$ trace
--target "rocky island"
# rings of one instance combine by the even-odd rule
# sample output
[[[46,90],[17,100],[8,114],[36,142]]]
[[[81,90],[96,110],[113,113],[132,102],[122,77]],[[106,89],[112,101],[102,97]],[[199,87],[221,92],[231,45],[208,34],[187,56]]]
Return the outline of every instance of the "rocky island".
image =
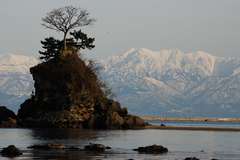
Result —
[[[18,124],[23,127],[48,127],[71,128],[81,128],[104,129],[124,129],[144,126],[144,122],[140,117],[129,115],[126,108],[122,108],[118,102],[107,98],[101,88],[100,82],[97,77],[97,76],[90,66],[85,64],[76,53],[72,53],[56,61],[53,59],[42,63],[30,69],[32,75],[34,80],[35,94],[23,103],[18,113]]]
[[[119,103],[109,98],[104,90],[104,85],[102,81],[97,78],[95,63],[83,61],[80,56],[80,50],[87,49],[91,49],[95,47],[93,43],[95,39],[88,36],[80,30],[72,30],[74,29],[92,24],[95,20],[89,17],[89,13],[85,10],[78,9],[72,6],[65,7],[53,10],[47,14],[47,16],[43,18],[43,24],[46,28],[56,30],[62,32],[64,35],[63,40],[59,40],[52,37],[47,38],[41,42],[43,46],[43,51],[38,51],[43,62],[29,69],[34,81],[35,91],[30,98],[25,101],[20,107],[17,117],[17,122],[20,127],[45,127],[68,128],[104,129],[123,129],[143,127],[145,124],[143,120],[137,116],[129,115],[127,109],[121,107]]]

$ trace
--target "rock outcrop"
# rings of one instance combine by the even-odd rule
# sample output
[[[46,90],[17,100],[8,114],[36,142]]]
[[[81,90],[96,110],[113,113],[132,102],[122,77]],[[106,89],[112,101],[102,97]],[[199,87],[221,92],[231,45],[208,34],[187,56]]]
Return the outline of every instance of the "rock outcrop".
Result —
[[[91,144],[85,146],[84,149],[84,151],[97,152],[103,152],[108,149],[111,149],[111,147],[103,145],[104,144],[93,144],[89,143]]]
[[[0,106],[0,128],[9,128],[16,127],[16,116],[14,112],[10,110],[3,106]]]
[[[2,149],[1,154],[2,156],[7,157],[16,157],[22,155],[22,152],[17,148],[13,145],[9,145],[8,147]]]
[[[152,146],[139,147],[136,149],[134,149],[134,151],[138,151],[139,153],[150,154],[160,154],[167,153],[168,151],[168,149],[160,145],[150,145]]]
[[[183,160],[201,160],[195,157],[188,157]]]
[[[84,61],[76,54],[72,54],[57,61],[53,59],[35,66],[30,69],[34,82],[35,92],[30,99],[26,100],[21,106],[18,112],[18,125],[26,127],[46,127],[69,128],[111,129],[126,129],[130,128],[141,127],[145,125],[144,121],[140,117],[129,115],[126,109],[121,107],[119,103],[106,97],[102,89],[101,83],[98,79],[93,68],[89,65],[86,65]]]

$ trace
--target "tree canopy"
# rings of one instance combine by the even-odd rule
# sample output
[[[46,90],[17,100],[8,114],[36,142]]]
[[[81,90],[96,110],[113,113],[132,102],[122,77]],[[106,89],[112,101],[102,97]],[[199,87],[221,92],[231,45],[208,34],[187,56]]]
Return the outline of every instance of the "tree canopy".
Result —
[[[40,59],[47,61],[53,58],[58,59],[60,55],[60,51],[63,45],[62,46],[62,41],[56,39],[52,37],[48,37],[50,38],[45,38],[45,40],[43,41],[41,41],[42,47],[44,50],[45,51],[39,51],[40,55],[41,53]]]
[[[44,50],[38,52],[41,54],[40,59],[47,61],[51,59],[55,59],[57,60],[61,55],[61,50],[62,52],[64,42],[60,40],[56,39],[52,37],[48,37],[50,38],[45,38],[45,40],[43,41],[41,41],[42,47]],[[80,30],[76,31],[76,29],[74,32],[70,32],[71,37],[67,39],[66,40],[67,46],[71,49],[77,52],[78,51],[82,49],[91,49],[95,47],[94,43],[95,39],[93,38],[88,37],[87,34],[84,33]]]
[[[95,20],[94,19],[89,17],[89,12],[80,8],[76,8],[72,6],[68,6],[56,9],[55,9],[48,13],[47,13],[46,17],[42,18],[43,23],[42,25],[49,29],[55,30],[64,33],[63,40],[59,40],[52,37],[46,38],[42,41],[41,42],[43,50],[38,52],[41,54],[40,59],[47,61],[51,59],[57,59],[63,54],[66,49],[67,48],[73,50],[77,52],[81,49],[91,49],[95,47],[94,43],[95,39],[87,36],[89,35],[83,33],[81,29],[76,30],[74,29],[78,28],[92,24]],[[70,33],[69,37],[68,38],[68,33]]]
[[[44,18],[42,18],[43,23],[41,24],[45,27],[49,29],[55,30],[64,34],[63,40],[64,42],[64,50],[66,47],[66,39],[67,35],[70,31],[74,29],[92,24],[95,20],[96,19],[90,18],[90,15],[88,11],[80,8],[78,8],[71,6],[67,6],[61,8],[55,9],[48,13],[47,14]]]

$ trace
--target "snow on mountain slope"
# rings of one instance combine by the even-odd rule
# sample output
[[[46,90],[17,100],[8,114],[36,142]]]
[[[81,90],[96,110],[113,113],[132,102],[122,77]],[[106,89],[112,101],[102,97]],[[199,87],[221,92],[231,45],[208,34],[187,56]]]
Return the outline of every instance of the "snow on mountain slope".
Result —
[[[130,111],[142,114],[158,114],[172,116],[179,116],[183,115],[194,116],[220,116],[224,113],[225,116],[239,116],[234,113],[240,113],[240,108],[238,107],[240,104],[240,86],[238,82],[240,67],[240,59],[232,58],[226,58],[216,57],[201,51],[194,53],[184,53],[176,49],[165,49],[158,51],[152,51],[144,48],[142,49],[130,49],[125,53],[111,57],[109,59],[102,61],[103,68],[101,76],[109,85],[121,103],[129,107]]]
[[[4,105],[8,106],[15,111],[17,111],[17,109],[22,102],[30,95],[33,90],[33,81],[31,76],[29,72],[29,68],[35,65],[39,62],[36,58],[22,55],[10,54],[6,54],[8,55],[1,55],[0,58],[0,105]]]
[[[132,48],[124,53],[113,56],[101,61],[102,69],[99,76],[111,87],[113,92],[117,99],[133,113],[142,114],[154,114],[164,116],[203,116],[226,117],[239,117],[240,109],[240,59],[234,58],[228,58],[216,57],[204,52],[200,51],[193,53],[185,53],[177,49],[163,49],[159,51],[153,51],[144,48],[140,49],[136,49]],[[29,73],[29,68],[39,62],[36,58],[26,56],[9,54],[11,55],[0,56],[0,105],[6,105],[15,111],[24,100],[30,95],[33,90],[33,83],[31,75]]]
[[[3,73],[9,72],[24,73],[28,73],[29,71],[29,67],[30,67],[38,63],[38,60],[36,58],[22,55],[12,54],[8,54],[6,55],[1,55],[0,58],[0,72],[5,72]]]

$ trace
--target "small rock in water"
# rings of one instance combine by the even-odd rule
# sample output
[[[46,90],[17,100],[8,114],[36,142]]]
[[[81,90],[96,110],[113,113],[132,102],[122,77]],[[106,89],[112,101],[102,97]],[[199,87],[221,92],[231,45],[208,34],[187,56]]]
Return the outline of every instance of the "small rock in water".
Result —
[[[160,154],[167,153],[168,151],[168,149],[160,145],[150,145],[152,146],[140,147],[136,148],[138,149],[134,149],[134,151],[138,151],[139,153],[152,154]]]
[[[1,155],[5,157],[16,157],[22,155],[22,152],[17,148],[13,145],[9,145],[8,147],[2,149],[4,150],[1,151]]]
[[[84,149],[86,151],[101,152],[103,152],[107,149],[111,149],[111,147],[107,146],[102,145],[104,144],[93,144],[89,143],[91,144],[85,146]]]
[[[188,157],[184,159],[187,160],[201,160],[195,157]]]
[[[111,147],[110,146],[106,146],[105,150],[106,149],[111,149]]]
[[[73,150],[80,150],[80,148],[73,146],[71,146],[66,149]]]
[[[167,126],[166,125],[162,123],[161,126],[163,127]]]
[[[45,144],[43,145],[35,145],[27,147],[27,148],[36,149],[63,149],[67,148],[63,145],[65,144]]]

